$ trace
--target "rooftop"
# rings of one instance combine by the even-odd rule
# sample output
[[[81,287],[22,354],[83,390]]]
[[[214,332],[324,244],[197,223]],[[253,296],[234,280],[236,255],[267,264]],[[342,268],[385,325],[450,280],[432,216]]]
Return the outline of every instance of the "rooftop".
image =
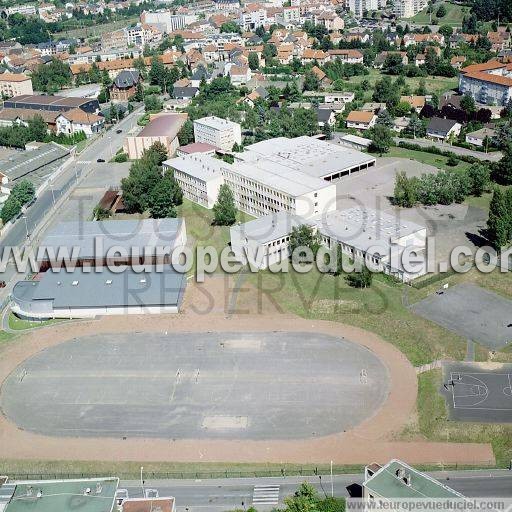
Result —
[[[125,500],[123,503],[123,512],[174,512],[174,497],[153,498],[149,499],[139,498]]]
[[[318,215],[313,219],[322,233],[335,239],[339,242],[344,242],[366,252],[371,248],[382,255],[389,255],[394,241],[405,236],[410,235],[426,228],[425,227],[408,221],[403,220],[396,216],[366,208],[355,207],[344,210],[337,210]]]
[[[113,272],[107,267],[99,267],[95,269],[79,267],[70,272],[65,269],[48,270],[40,275],[40,280],[19,281],[13,289],[13,297],[23,302],[46,301],[53,301],[53,309],[80,308],[93,308],[139,306],[151,307],[180,305],[182,300],[186,284],[186,274],[175,271],[170,265],[163,265],[162,272],[156,271],[154,267],[140,272],[129,266],[122,271]],[[58,507],[53,510],[63,510]]]
[[[88,98],[79,98],[58,96],[40,95],[20,95],[5,101],[6,106],[16,107],[18,105],[28,104],[51,105],[71,108],[75,107],[79,107],[92,100]]]
[[[193,154],[171,159],[164,162],[164,166],[168,166],[191,175],[200,180],[205,182],[222,176],[222,169],[226,164],[222,161],[211,156],[202,154],[198,155]]]
[[[180,152],[188,154],[200,153],[216,151],[220,149],[215,146],[207,143],[196,142],[181,146],[178,148]]]
[[[319,140],[313,137],[303,136],[292,139],[282,137],[266,140],[247,146],[245,152],[234,156],[246,162],[256,162],[259,166],[262,156],[272,164],[278,164],[282,166],[315,178],[319,178],[360,165],[375,161],[374,157],[356,150],[338,146],[331,143]]]
[[[202,124],[218,130],[221,130],[226,128],[238,124],[228,120],[214,116],[210,116],[208,117],[204,117],[196,120],[194,123]]]
[[[80,258],[93,258],[106,254],[111,247],[123,247],[129,250],[133,247],[149,247],[173,245],[176,241],[176,237],[183,221],[179,218],[165,218],[161,219],[128,220],[82,221],[61,222],[48,232],[40,244],[40,251],[50,247],[55,251],[60,247],[78,247]],[[101,247],[95,247],[95,242],[101,238],[102,243]],[[103,254],[97,254],[100,248]]]
[[[52,142],[30,151],[25,151],[12,157],[8,160],[0,161],[0,172],[8,177],[10,182],[14,182],[23,178],[27,178],[34,183],[34,175],[42,175],[46,176],[56,169],[55,165],[48,167],[57,161],[60,166],[60,160],[69,155],[69,150],[56,143]]]
[[[231,233],[238,232],[240,237],[254,240],[262,244],[281,238],[288,236],[293,228],[303,224],[314,225],[311,221],[305,221],[302,217],[288,213],[284,212],[273,213],[230,228]]]
[[[383,497],[392,498],[463,498],[461,494],[448,487],[431,477],[398,460],[392,460],[380,469],[372,476],[365,481],[363,485],[371,492]],[[410,478],[409,483],[405,482],[408,477]]]
[[[73,512],[79,507],[81,512],[112,512],[118,483],[118,478],[101,479],[62,480],[42,481],[33,481],[17,482],[14,494],[4,511],[8,512]]]
[[[188,114],[167,113],[163,114],[159,114],[152,117],[149,123],[136,137],[161,137],[166,136],[172,138],[176,137],[181,128],[187,119]]]

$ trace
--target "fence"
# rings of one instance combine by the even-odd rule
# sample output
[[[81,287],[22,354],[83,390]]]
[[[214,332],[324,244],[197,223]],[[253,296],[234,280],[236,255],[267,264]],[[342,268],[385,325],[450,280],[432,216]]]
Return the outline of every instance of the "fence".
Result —
[[[212,471],[143,471],[144,480],[191,480],[244,478],[285,477],[291,476],[304,477],[326,476],[330,475],[330,468],[327,464],[322,466],[311,466],[287,467],[272,469],[241,470],[231,469]],[[140,476],[140,469],[131,471],[101,470],[94,472],[61,472],[49,473],[41,471],[28,473],[16,472],[10,472],[7,465],[0,465],[0,474],[7,474],[11,480],[76,479],[97,478],[111,475],[117,477],[121,480],[138,480]],[[511,469],[510,465],[499,467],[489,461],[488,463],[480,462],[473,464],[446,464],[436,463],[420,465],[414,465],[417,469],[430,472],[435,471],[475,469]],[[337,475],[348,474],[364,474],[364,465],[333,466],[333,474]]]

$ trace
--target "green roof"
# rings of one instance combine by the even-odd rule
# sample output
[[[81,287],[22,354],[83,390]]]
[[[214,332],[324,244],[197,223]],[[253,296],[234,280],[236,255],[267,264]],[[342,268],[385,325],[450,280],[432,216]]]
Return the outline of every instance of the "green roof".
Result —
[[[78,509],[82,512],[111,512],[113,508],[118,484],[118,478],[110,478],[100,479],[61,480],[49,481],[30,481],[18,482],[13,495],[4,512],[74,512]]]
[[[449,498],[462,497],[462,495],[431,477],[421,472],[398,460],[392,460],[367,479],[364,485],[369,491],[381,497],[388,498]],[[406,484],[404,478],[410,474],[410,484]],[[396,476],[398,470],[402,470],[400,476]]]

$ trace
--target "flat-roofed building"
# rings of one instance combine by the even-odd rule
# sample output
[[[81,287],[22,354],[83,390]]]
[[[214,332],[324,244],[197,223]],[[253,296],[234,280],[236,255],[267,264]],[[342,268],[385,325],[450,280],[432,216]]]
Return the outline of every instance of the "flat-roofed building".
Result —
[[[10,489],[14,487],[12,494],[4,508],[4,512],[72,512],[76,510],[76,503],[80,501],[80,509],[89,512],[112,512],[115,508],[115,499],[119,481],[117,478],[95,478],[91,479],[47,480],[10,481],[6,484]]]
[[[58,251],[63,251],[69,255],[68,263],[76,267],[88,266],[93,267],[98,267],[110,264],[155,264],[169,261],[167,255],[158,256],[156,252],[158,247],[167,247],[171,250],[177,247],[185,245],[187,240],[185,220],[181,218],[165,218],[161,219],[126,220],[82,221],[61,222],[49,231],[40,243],[37,256],[40,271],[61,267],[64,263]],[[115,248],[123,253],[115,253]]]
[[[212,207],[217,198],[218,188],[223,183],[228,184],[232,191],[238,208],[245,212],[257,217],[282,211],[304,216],[307,218],[336,208],[336,188],[330,182],[361,170],[367,170],[375,165],[375,158],[371,155],[325,142],[312,137],[305,136],[292,139],[282,137],[264,141],[248,146],[244,152],[234,154],[235,158],[234,164],[230,164],[208,156],[197,154],[192,157],[184,157],[164,162],[164,167],[172,168],[177,171],[175,175],[183,189],[186,197],[207,207]]]
[[[283,137],[266,140],[247,146],[245,152],[235,154],[235,158],[247,162],[254,162],[262,158],[294,169],[310,176],[329,181],[336,180],[362,170],[366,170],[374,166],[376,162],[375,157],[359,151],[339,146],[308,136],[303,136],[291,139]]]
[[[0,75],[0,94],[5,97],[11,97],[21,95],[33,95],[32,79],[28,75],[6,72],[1,74]]]
[[[65,269],[55,269],[42,273],[37,279],[20,281],[13,287],[11,309],[18,316],[30,319],[71,318],[90,318],[107,315],[177,313],[182,303],[186,285],[186,274],[176,271],[171,265],[163,265],[161,271],[149,266],[140,271],[132,266],[128,266],[121,272],[104,267],[100,271],[79,267],[70,272]]]
[[[164,168],[172,168],[175,176],[183,192],[184,197],[211,210],[217,199],[220,187],[224,182],[224,178],[222,170],[223,165],[222,161],[214,158],[210,155],[201,154],[199,155],[186,155],[164,162]]]
[[[230,238],[232,250],[238,260],[255,268],[264,269],[289,257],[290,253],[289,248],[290,234],[293,228],[306,224],[316,229],[316,223],[305,221],[302,217],[284,212],[279,212],[268,215],[230,228]]]
[[[330,248],[338,245],[342,251],[352,259],[363,260],[366,265],[386,274],[392,275],[405,282],[425,274],[426,270],[426,227],[400,218],[388,213],[367,208],[354,207],[344,210],[337,210],[325,213],[313,218],[321,235],[323,244]],[[407,248],[415,251],[421,261],[411,272],[402,265],[402,255]]]
[[[139,134],[134,136],[128,136],[125,140],[123,146],[124,151],[130,159],[139,159],[145,150],[150,148],[156,142],[160,142],[166,147],[168,156],[173,156],[179,146],[178,134],[188,117],[188,114],[174,113],[162,113],[152,116],[147,126],[143,128]]]
[[[330,210],[309,218],[284,212],[268,215],[231,228],[231,245],[238,259],[244,263],[250,262],[255,268],[262,269],[289,256],[289,235],[294,227],[304,224],[309,225],[320,237],[322,244],[334,251],[337,247],[352,260],[359,260],[375,271],[386,273],[406,282],[424,274],[426,270],[426,228],[417,224],[399,219],[393,215],[369,209],[355,207],[344,210]],[[402,263],[402,256],[405,250],[414,250],[420,261],[414,268],[406,269]]]
[[[239,124],[231,121],[214,116],[209,116],[194,121],[194,136],[195,142],[207,143],[217,147],[224,151],[231,151],[235,143],[241,145],[241,128]]]

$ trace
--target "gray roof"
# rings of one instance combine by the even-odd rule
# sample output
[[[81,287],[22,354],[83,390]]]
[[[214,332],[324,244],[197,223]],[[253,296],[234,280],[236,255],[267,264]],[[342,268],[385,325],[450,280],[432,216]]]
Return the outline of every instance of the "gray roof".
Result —
[[[50,164],[59,161],[65,157],[70,153],[68,149],[54,142],[50,142],[41,146],[42,147],[32,150],[23,152],[7,160],[0,162],[0,172],[6,175],[11,182],[26,178],[32,181],[33,175],[42,173],[46,176],[50,171],[48,171]],[[53,165],[51,172],[55,170]]]
[[[114,85],[118,88],[129,88],[135,85],[139,82],[139,70],[122,70],[116,77],[114,81]]]
[[[256,219],[230,228],[231,233],[238,232],[241,238],[246,238],[257,241],[262,244],[281,238],[288,236],[293,228],[305,224],[313,226],[316,223],[306,220],[302,217],[285,212],[279,212],[260,217]]]
[[[192,98],[196,96],[199,90],[197,87],[176,87],[176,85],[173,89],[173,96],[176,98]]]
[[[389,254],[395,240],[427,228],[420,225],[387,213],[366,208],[354,207],[346,210],[337,210],[316,216],[312,219],[317,225],[319,230],[322,234],[366,252],[373,247],[372,253],[377,252],[383,256]]]
[[[303,136],[292,139],[282,137],[266,140],[247,146],[244,153],[235,156],[247,162],[255,162],[264,157],[269,161],[316,178],[322,178],[331,174],[375,161],[375,157],[362,152],[319,140],[313,137]]]
[[[324,123],[329,121],[334,111],[328,108],[317,108],[316,110],[317,118],[318,122],[324,122]]]
[[[127,220],[83,221],[62,222],[48,232],[40,244],[40,252],[48,248],[56,253],[60,247],[66,247],[70,249],[70,255],[72,247],[79,247],[79,258],[94,258],[105,256],[111,247],[124,247],[130,255],[131,248],[138,247],[174,246],[177,233],[183,222],[181,218],[165,218],[161,219]],[[94,245],[101,239],[101,248]],[[96,254],[100,248],[103,254]]]
[[[150,271],[137,272],[129,266],[122,272],[112,272],[106,267],[87,268],[77,267],[72,272],[68,272],[64,269],[50,270],[42,274],[39,281],[22,281],[16,284],[13,290],[13,297],[26,302],[46,301],[52,300],[54,309],[73,308],[90,308],[136,306],[180,306],[186,286],[186,274],[177,272],[169,265],[163,265],[163,272],[157,272],[153,267]]]
[[[222,169],[225,164],[223,161],[208,155],[196,155],[193,154],[185,156],[179,157],[167,160],[163,163],[164,167],[170,167],[194,177],[205,182],[222,177]]]
[[[435,117],[432,117],[429,122],[427,130],[429,132],[439,134],[446,134],[458,123],[454,120]]]

